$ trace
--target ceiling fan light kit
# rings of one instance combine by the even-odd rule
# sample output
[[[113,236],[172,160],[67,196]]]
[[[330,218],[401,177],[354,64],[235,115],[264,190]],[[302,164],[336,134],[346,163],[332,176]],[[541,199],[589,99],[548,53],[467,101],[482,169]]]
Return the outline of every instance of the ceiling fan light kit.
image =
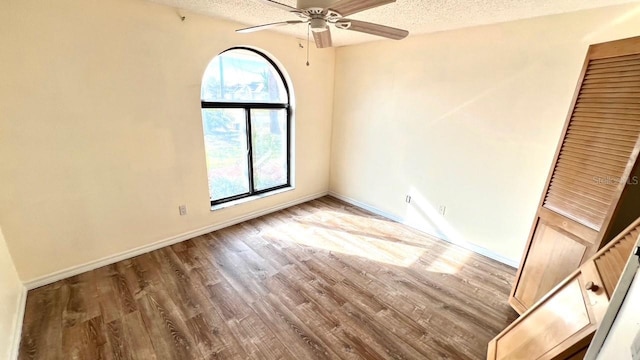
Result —
[[[323,19],[313,18],[309,20],[309,25],[312,32],[323,32],[328,30],[329,28],[326,21],[326,20]]]
[[[348,19],[344,17],[366,10],[394,2],[397,0],[298,0],[296,8],[291,6],[270,0],[255,0],[289,12],[298,16],[303,20],[292,20],[255,26],[236,30],[240,33],[246,33],[264,30],[276,27],[306,23],[312,32],[317,48],[324,48],[332,46],[331,34],[329,25],[333,24],[337,29],[355,31],[397,40],[402,39],[409,35],[408,31],[378,24]]]

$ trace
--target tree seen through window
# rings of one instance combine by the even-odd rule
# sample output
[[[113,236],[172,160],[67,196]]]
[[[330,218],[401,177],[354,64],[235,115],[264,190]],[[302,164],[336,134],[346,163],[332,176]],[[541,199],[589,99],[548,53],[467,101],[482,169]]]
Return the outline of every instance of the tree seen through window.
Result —
[[[211,205],[213,205],[290,186],[290,120],[289,93],[281,73],[269,59],[257,51],[243,48],[235,48],[224,52],[213,59],[208,66],[203,77],[201,97],[204,135]]]

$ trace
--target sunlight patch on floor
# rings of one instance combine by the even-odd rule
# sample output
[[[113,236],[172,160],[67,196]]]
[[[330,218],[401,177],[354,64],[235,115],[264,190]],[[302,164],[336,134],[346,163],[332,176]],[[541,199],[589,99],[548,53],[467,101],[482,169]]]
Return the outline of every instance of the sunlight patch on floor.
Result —
[[[403,267],[408,267],[414,264],[425,252],[425,248],[404,243],[386,240],[380,237],[389,235],[355,225],[353,230],[358,230],[357,234],[349,233],[349,224],[329,224],[307,220],[304,224],[283,224],[269,231],[265,235],[279,238],[284,241],[342,254],[362,257],[372,261]],[[345,230],[341,230],[342,226],[346,226]],[[365,217],[360,217],[361,222]]]
[[[330,210],[319,208],[305,209],[291,208],[291,221],[282,221],[277,225],[260,232],[262,236],[273,239],[286,248],[289,244],[307,246],[311,252],[315,249],[357,257],[376,262],[428,272],[443,274],[456,274],[466,265],[474,253],[466,248],[456,245],[455,241],[465,241],[425,198],[412,189],[412,201],[407,218],[411,220],[401,223],[365,212],[361,213],[355,208],[348,207],[337,210]],[[429,220],[433,227],[426,229],[424,225]]]
[[[427,265],[426,270],[430,272],[434,272],[450,274],[456,274],[465,264],[471,255],[470,251],[462,249],[456,246],[452,246],[452,247],[446,250],[443,254],[439,255],[438,259],[428,266]]]
[[[424,245],[428,245],[436,239],[426,234],[417,235],[417,232],[395,221],[382,218],[377,218],[336,211],[321,211],[310,215],[301,217],[298,219],[301,223],[312,224],[327,227],[339,227],[341,231],[354,232],[360,234],[365,233],[377,238],[391,238],[401,242],[419,246]]]

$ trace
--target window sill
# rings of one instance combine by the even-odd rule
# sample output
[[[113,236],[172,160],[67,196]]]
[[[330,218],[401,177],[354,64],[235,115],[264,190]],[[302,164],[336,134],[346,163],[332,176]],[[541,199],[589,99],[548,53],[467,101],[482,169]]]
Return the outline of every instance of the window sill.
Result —
[[[294,190],[296,187],[292,186],[276,190],[266,193],[252,196],[220,204],[215,205],[211,206],[211,211],[219,210],[231,207],[237,205],[253,201],[259,199],[283,193]]]

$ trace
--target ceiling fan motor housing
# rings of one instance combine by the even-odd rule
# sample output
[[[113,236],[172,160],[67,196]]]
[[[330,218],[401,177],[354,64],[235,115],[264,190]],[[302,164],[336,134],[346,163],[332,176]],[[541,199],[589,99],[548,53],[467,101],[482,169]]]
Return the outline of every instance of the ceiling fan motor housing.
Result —
[[[311,18],[309,22],[311,30],[311,31],[316,32],[322,32],[327,30],[328,28],[326,20],[325,20],[321,18]]]
[[[331,4],[335,3],[335,0],[298,0],[297,2],[297,6],[295,6],[299,9],[320,8],[324,9],[328,8]]]

